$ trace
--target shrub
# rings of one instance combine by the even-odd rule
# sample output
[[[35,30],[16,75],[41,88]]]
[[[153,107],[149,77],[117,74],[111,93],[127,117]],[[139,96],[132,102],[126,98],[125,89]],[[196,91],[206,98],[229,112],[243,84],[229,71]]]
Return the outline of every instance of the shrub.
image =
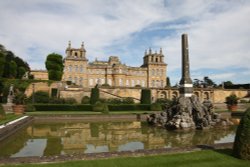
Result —
[[[108,108],[108,106],[104,103],[97,101],[95,105],[93,107],[93,111],[100,112],[105,112],[105,113],[109,111]]]
[[[107,99],[106,102],[109,104],[122,104],[122,100],[118,98],[109,98],[111,99]]]
[[[17,92],[15,95],[14,99],[13,100],[14,103],[18,105],[22,105],[26,103],[27,98],[25,94],[22,92]]]
[[[62,104],[34,104],[33,106],[35,107],[36,111],[92,111],[92,106],[87,104],[78,105]]]
[[[33,105],[29,104],[27,106],[26,104],[25,111],[26,112],[32,112],[36,111],[35,107]]]
[[[151,90],[149,89],[142,89],[141,94],[141,100],[140,98],[141,104],[151,104]]]
[[[72,98],[65,98],[64,101],[65,104],[76,104],[77,103],[76,99]]]
[[[134,102],[133,98],[129,97],[125,98],[122,100],[123,105],[124,104],[134,104]]]
[[[38,91],[34,93],[34,99],[35,103],[48,103],[50,98],[49,97],[49,93],[47,92],[42,91]],[[30,98],[32,98],[33,95],[32,94]]]
[[[250,108],[248,108],[245,112],[241,119],[240,123],[237,129],[234,144],[233,149],[233,153],[235,157],[247,160],[250,160],[250,124]]]
[[[84,96],[81,101],[81,104],[89,104],[90,102],[90,98],[88,96]]]
[[[150,105],[148,104],[126,104],[114,105],[110,104],[109,106],[108,104],[109,110],[110,111],[150,111]]]
[[[0,105],[0,119],[4,119],[6,114],[1,104]]]
[[[49,103],[52,104],[64,104],[65,103],[65,99],[63,98],[59,98],[53,97],[49,99]]]
[[[162,108],[160,104],[158,103],[153,103],[152,105],[151,103],[150,110],[153,111],[162,111]]]
[[[92,88],[91,91],[90,104],[95,104],[98,100],[99,102],[99,90],[96,86],[95,88]]]
[[[231,95],[226,97],[226,104],[229,105],[237,105],[238,103],[238,98],[235,94],[231,94]]]

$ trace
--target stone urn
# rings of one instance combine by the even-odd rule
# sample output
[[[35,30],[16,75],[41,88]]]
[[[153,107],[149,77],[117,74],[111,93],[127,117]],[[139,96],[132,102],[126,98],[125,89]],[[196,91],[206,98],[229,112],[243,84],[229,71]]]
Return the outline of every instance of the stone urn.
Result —
[[[25,105],[18,104],[20,105],[14,105],[12,106],[13,110],[13,111],[15,114],[16,115],[23,115],[25,111]]]

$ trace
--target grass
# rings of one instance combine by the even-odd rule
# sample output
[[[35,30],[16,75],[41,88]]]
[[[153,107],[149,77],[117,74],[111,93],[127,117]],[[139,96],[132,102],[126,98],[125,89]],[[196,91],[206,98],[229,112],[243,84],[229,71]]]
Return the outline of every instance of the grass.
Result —
[[[166,155],[147,156],[139,157],[130,157],[116,158],[97,160],[70,161],[61,163],[43,164],[21,164],[17,167],[80,167],[84,166],[89,167],[135,167],[133,166],[140,167],[164,167],[168,166],[179,167],[233,167],[249,167],[250,163],[249,161],[240,160],[235,158],[231,156],[231,150],[221,150],[217,151],[210,150],[200,151],[187,153],[183,153]],[[2,167],[11,167],[16,165],[5,165]]]
[[[7,114],[6,114],[5,118],[0,120],[0,125],[5,124],[18,118],[22,117],[23,115],[8,114]]]

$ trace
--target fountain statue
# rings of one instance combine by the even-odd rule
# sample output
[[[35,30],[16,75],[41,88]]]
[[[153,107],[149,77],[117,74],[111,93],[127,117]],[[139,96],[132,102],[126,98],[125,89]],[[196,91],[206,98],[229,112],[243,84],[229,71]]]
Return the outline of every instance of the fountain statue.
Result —
[[[180,96],[181,97],[177,98],[173,106],[169,107],[164,111],[159,114],[152,114],[148,116],[147,120],[149,124],[158,125],[163,126],[168,129],[203,129],[218,125],[218,126],[223,125],[227,125],[232,124],[230,121],[221,119],[219,114],[212,112],[213,106],[210,100],[206,100],[202,103],[200,102],[198,97],[193,94],[193,85],[192,81],[190,77],[189,60],[188,42],[188,38],[187,34],[183,34],[182,37],[182,77],[180,81],[180,89],[179,87]]]

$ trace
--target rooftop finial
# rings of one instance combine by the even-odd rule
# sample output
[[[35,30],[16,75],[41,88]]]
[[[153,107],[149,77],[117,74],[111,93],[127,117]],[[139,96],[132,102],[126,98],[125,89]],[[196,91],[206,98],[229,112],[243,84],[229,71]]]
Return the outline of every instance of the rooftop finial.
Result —
[[[82,42],[81,47],[83,50],[84,46],[84,42]]]
[[[145,50],[145,55],[147,55],[147,50]]]
[[[160,48],[160,53],[162,56],[162,48]]]
[[[149,54],[152,54],[152,51],[150,47],[149,50]]]
[[[68,48],[71,48],[71,41],[69,40],[68,44]]]

